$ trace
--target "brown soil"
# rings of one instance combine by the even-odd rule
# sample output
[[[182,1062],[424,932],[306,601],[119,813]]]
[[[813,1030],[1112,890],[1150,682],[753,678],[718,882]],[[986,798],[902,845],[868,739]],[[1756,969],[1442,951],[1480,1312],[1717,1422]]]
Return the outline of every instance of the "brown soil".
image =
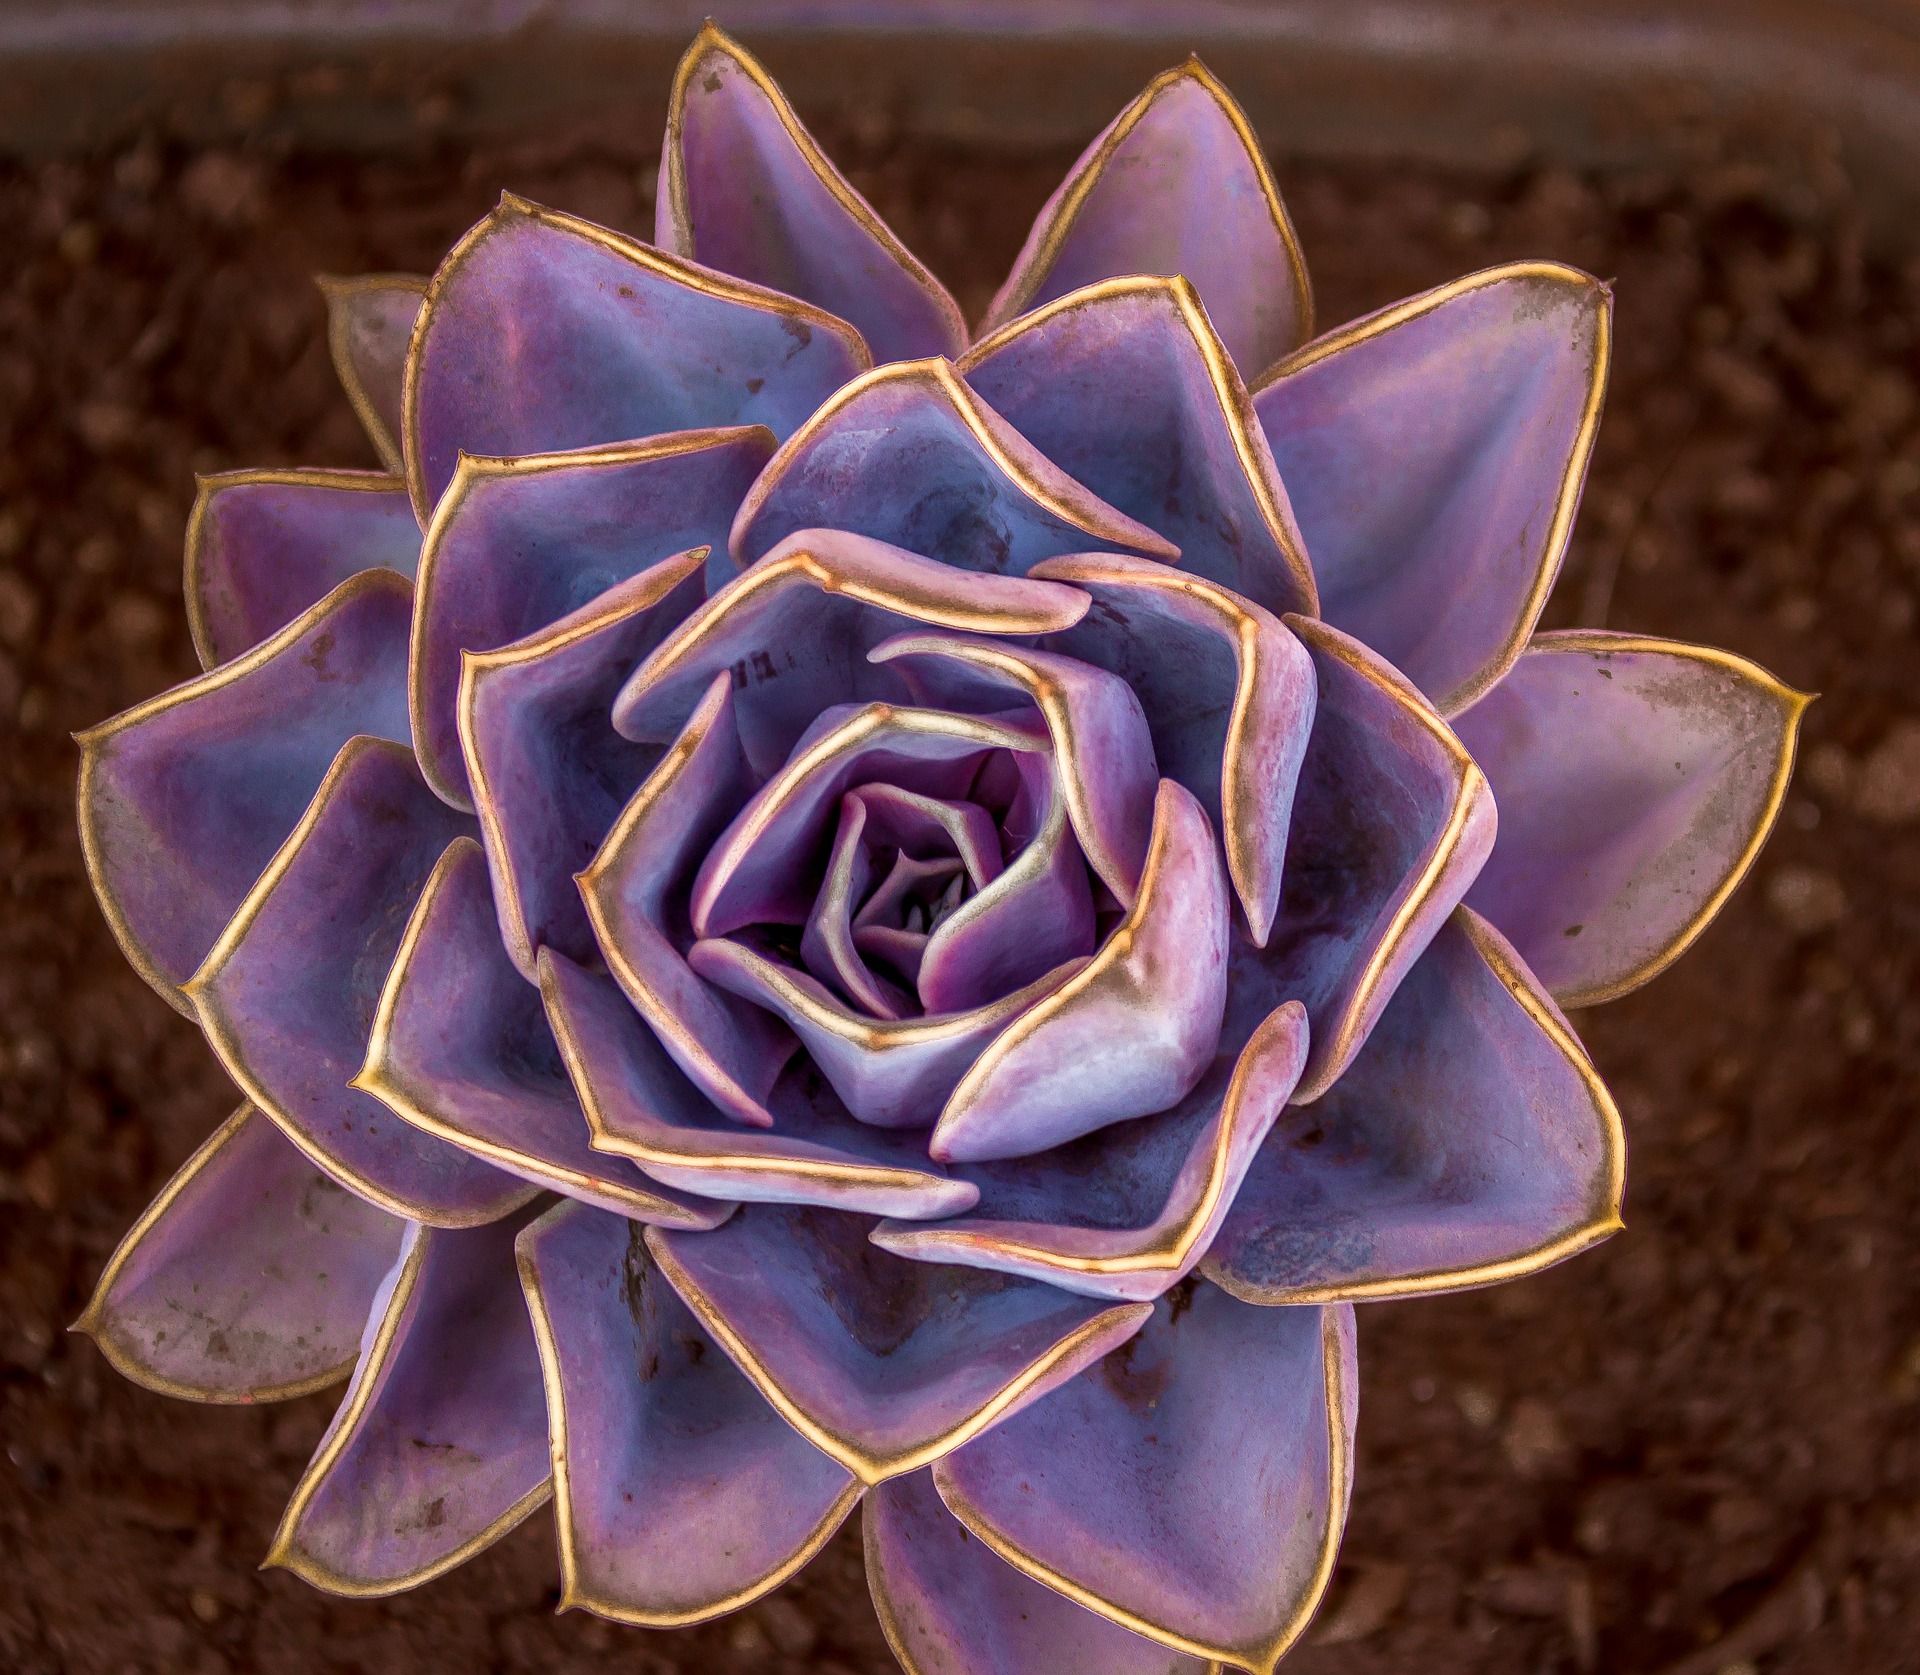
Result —
[[[1746,171],[1600,182],[1526,167],[1493,184],[1394,169],[1283,166],[1328,323],[1499,258],[1550,254],[1619,280],[1614,386],[1580,532],[1552,617],[1727,643],[1824,695],[1781,830],[1750,883],[1684,964],[1640,994],[1580,1020],[1632,1132],[1628,1232],[1546,1277],[1484,1294],[1363,1310],[1359,1483],[1340,1581],[1298,1675],[1552,1675],[1599,1670],[1695,1675],[1871,1675],[1920,1668],[1920,1129],[1910,1088],[1920,1053],[1920,709],[1913,638],[1920,583],[1920,420],[1913,333],[1920,274],[1863,258],[1839,181],[1789,199]],[[544,1515],[450,1578],[386,1603],[341,1603],[254,1565],[329,1411],[324,1396],[268,1410],[195,1409],[122,1383],[84,1341],[64,1336],[121,1230],[233,1099],[196,1035],[127,970],[87,896],[72,828],[69,733],[192,672],[176,571],[193,470],[288,462],[372,463],[327,368],[312,270],[425,269],[504,185],[630,229],[651,226],[651,167],[619,142],[374,163],[133,152],[114,161],[0,173],[8,256],[0,275],[0,875],[11,895],[0,925],[0,1435],[0,1664],[23,1671],[320,1672],[574,1669],[863,1672],[887,1668],[849,1531],[784,1595],[708,1629],[660,1636],[552,1614],[555,1561]],[[1013,168],[865,137],[843,149],[886,214],[978,312],[1064,159]]]

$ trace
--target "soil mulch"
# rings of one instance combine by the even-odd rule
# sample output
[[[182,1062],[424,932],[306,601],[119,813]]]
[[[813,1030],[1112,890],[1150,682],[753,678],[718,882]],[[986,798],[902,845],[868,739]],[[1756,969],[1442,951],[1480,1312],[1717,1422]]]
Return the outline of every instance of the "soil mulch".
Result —
[[[1334,1596],[1288,1670],[1298,1675],[1883,1674],[1920,1669],[1920,1129],[1915,1113],[1920,949],[1920,398],[1913,332],[1920,272],[1863,254],[1841,180],[1789,195],[1744,169],[1603,180],[1523,165],[1496,182],[1400,168],[1281,163],[1328,323],[1506,257],[1557,256],[1618,280],[1615,375],[1579,533],[1550,617],[1724,643],[1823,693],[1779,833],[1750,881],[1687,960],[1639,994],[1577,1020],[1621,1104],[1632,1140],[1627,1232],[1546,1276],[1478,1295],[1364,1309],[1358,1491]],[[199,1038],[126,968],[87,893],[72,824],[70,733],[195,671],[177,590],[192,471],[275,463],[373,463],[329,371],[312,271],[426,270],[504,185],[620,227],[651,228],[652,165],[644,142],[619,137],[376,162],[137,149],[110,161],[0,170],[0,695],[0,1574],[0,1665],[24,1672],[315,1675],[590,1669],[859,1675],[888,1668],[849,1528],[792,1587],[731,1620],[670,1636],[556,1616],[552,1535],[544,1514],[454,1575],[390,1602],[339,1602],[255,1565],[330,1409],[325,1396],[260,1410],[192,1408],[133,1388],[66,1328],[135,1213],[234,1100]],[[863,134],[838,146],[864,189],[977,315],[1066,158],[1011,165]]]

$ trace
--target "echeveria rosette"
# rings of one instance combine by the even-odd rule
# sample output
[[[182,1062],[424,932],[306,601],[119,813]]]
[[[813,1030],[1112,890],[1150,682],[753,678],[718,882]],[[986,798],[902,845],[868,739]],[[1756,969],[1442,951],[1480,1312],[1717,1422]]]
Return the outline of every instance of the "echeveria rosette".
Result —
[[[272,1548],[272,1559],[342,1593],[384,1594],[441,1572],[553,1498],[566,1603],[649,1626],[696,1622],[750,1601],[804,1565],[862,1499],[874,1600],[900,1662],[926,1675],[1270,1669],[1303,1628],[1329,1577],[1350,1491],[1356,1302],[1471,1286],[1540,1269],[1617,1228],[1625,1168],[1619,1118],[1560,1009],[1631,990],[1687,946],[1745,871],[1780,805],[1803,699],[1738,657],[1670,641],[1533,630],[1564,551],[1596,428],[1609,347],[1606,287],[1547,262],[1491,269],[1316,338],[1297,240],[1241,113],[1197,63],[1162,75],[1093,145],[1049,204],[972,342],[950,297],[825,159],[760,67],[709,27],[676,80],[652,242],[506,197],[434,275],[327,282],[335,359],[386,470],[245,472],[206,480],[187,541],[188,612],[207,672],[84,735],[79,815],[108,920],[144,977],[203,1027],[245,1097],[116,1253],[82,1324],[129,1375],[177,1395],[257,1402],[352,1379]]]

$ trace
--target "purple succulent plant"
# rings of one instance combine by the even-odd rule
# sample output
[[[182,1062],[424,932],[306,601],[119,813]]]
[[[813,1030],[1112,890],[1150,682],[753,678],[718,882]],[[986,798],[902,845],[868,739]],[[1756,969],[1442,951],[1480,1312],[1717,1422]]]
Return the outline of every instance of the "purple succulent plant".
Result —
[[[388,471],[251,471],[206,480],[187,538],[187,605],[206,673],[85,734],[78,808],[92,880],[129,958],[205,1034],[247,1101],[186,1165],[117,1251],[81,1324],[129,1376],[179,1396],[252,1403],[350,1380],[270,1557],[338,1593],[383,1594],[440,1574],[554,1498],[565,1604],[656,1627],[728,1612],[791,1576],[864,1498],[867,1566],[885,1632],[905,1668],[928,1675],[1270,1669],[1302,1630],[1328,1580],[1350,1492],[1355,1304],[1525,1275],[1617,1229],[1625,1166],[1618,1115],[1560,1010],[1630,991],[1683,951],[1745,872],[1779,807],[1805,699],[1733,655],[1625,634],[1532,632],[1564,552],[1602,404],[1611,306],[1605,285],[1549,262],[1480,272],[1317,338],[1299,246],[1243,115],[1197,62],[1161,76],[1090,148],[1045,208],[980,334],[821,153],[754,60],[709,27],[676,79],[652,244],[507,196],[426,281],[388,276],[328,285],[335,360]]]

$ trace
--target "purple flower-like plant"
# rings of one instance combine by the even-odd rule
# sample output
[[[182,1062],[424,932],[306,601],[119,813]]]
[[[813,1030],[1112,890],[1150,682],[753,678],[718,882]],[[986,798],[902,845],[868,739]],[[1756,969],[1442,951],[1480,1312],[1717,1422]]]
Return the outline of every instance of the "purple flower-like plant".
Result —
[[[564,1605],[659,1627],[729,1612],[795,1573],[863,1500],[866,1567],[887,1640],[917,1675],[1122,1675],[1274,1666],[1325,1590],[1349,1499],[1356,1392],[1353,1305],[1523,1276],[1616,1230],[1625,1170],[1619,1117],[1561,1011],[1631,991],[1687,947],[1747,870],[1781,803],[1804,698],[1734,655],[1625,633],[1533,631],[1565,550],[1601,410],[1611,313],[1605,285],[1548,261],[1479,272],[1316,338],[1296,237],[1242,113],[1197,62],[1163,74],[1088,149],[1041,215],[979,331],[824,156],[756,62],[709,27],[675,81],[652,243],[506,196],[431,277],[328,282],[334,358],[387,471],[245,471],[205,480],[186,542],[186,605],[206,672],[83,735],[79,815],[92,882],[131,961],[208,1039],[245,1101],[170,1183],[115,1254],[81,1324],[130,1377],[203,1401],[261,1402],[348,1380],[270,1559],[340,1594],[384,1595],[444,1572],[553,1499]]]

